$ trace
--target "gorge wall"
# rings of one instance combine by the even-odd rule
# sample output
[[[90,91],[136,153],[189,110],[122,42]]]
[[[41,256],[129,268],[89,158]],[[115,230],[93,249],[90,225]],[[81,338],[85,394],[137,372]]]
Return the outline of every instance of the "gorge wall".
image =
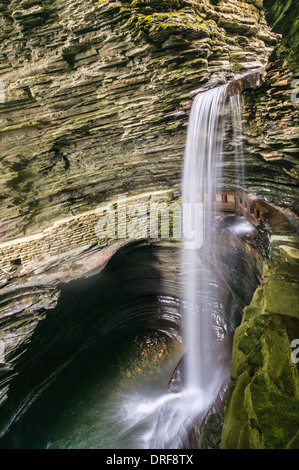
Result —
[[[1,77],[4,87],[4,100],[0,103],[1,147],[1,267],[1,338],[5,353],[5,364],[1,364],[1,401],[5,403],[16,366],[39,322],[44,319],[48,309],[55,306],[61,291],[60,284],[99,272],[111,257],[127,240],[99,241],[94,232],[96,220],[95,209],[100,202],[115,200],[118,194],[141,197],[148,202],[153,198],[167,202],[178,197],[189,109],[196,90],[222,83],[240,73],[265,64],[276,40],[276,35],[271,33],[260,10],[246,3],[174,1],[170,2],[127,2],[99,1],[30,2],[20,1],[3,1],[0,6],[1,36]]]
[[[270,55],[266,80],[260,89],[246,92],[244,121],[246,176],[245,187],[271,203],[285,208],[294,222],[298,213],[298,103],[291,101],[292,83],[298,76],[296,51],[298,24],[290,31],[286,26],[296,7],[296,2],[265,1],[266,14],[260,2],[202,0],[140,1],[59,1],[3,0],[0,5],[0,78],[4,85],[4,102],[0,102],[1,196],[0,249],[0,339],[5,343],[6,363],[0,365],[0,405],[4,411],[8,399],[10,408],[5,425],[16,413],[8,388],[22,368],[22,358],[30,348],[30,339],[38,326],[57,305],[65,283],[97,274],[106,266],[107,262],[128,240],[98,240],[94,230],[98,217],[94,211],[99,203],[115,200],[120,193],[147,203],[154,201],[170,203],[180,198],[181,173],[189,111],[196,93],[225,82],[266,64]],[[233,185],[233,149],[226,149],[225,181],[229,188]],[[266,21],[274,25],[274,33]]]
[[[299,443],[298,431],[299,423],[298,399],[299,395],[299,368],[297,359],[292,357],[292,341],[297,340],[299,333],[298,292],[299,266],[299,240],[295,232],[291,237],[282,233],[270,238],[270,249],[269,258],[264,263],[262,281],[255,293],[249,306],[245,308],[241,324],[235,331],[230,384],[221,441],[221,448],[226,449],[298,449]],[[299,29],[297,1],[264,0],[264,4],[267,9],[267,16],[276,31],[282,34],[282,39],[272,53],[267,69],[267,78],[260,89],[248,93],[245,99],[247,107],[246,135],[248,147],[254,153],[258,153],[262,166],[276,163],[283,171],[278,179],[279,184],[274,192],[270,189],[271,184],[268,178],[263,181],[263,185],[256,189],[264,198],[283,208],[295,227],[298,211],[298,112],[299,102],[297,94],[299,71],[298,51]],[[291,177],[291,181],[286,185],[283,173]],[[254,187],[258,183],[258,177],[251,181]]]
[[[298,3],[293,1],[284,2],[277,0],[266,0],[262,3],[266,9],[266,17],[276,32],[283,35],[270,56],[267,71],[266,79],[260,88],[245,95],[244,129],[247,152],[247,183],[249,187],[270,202],[284,208],[297,218],[298,214],[299,200],[298,183],[299,179],[298,164],[299,147],[298,118],[299,101],[298,96],[299,72],[298,49],[299,27],[298,21],[299,9]],[[272,179],[270,175],[273,170],[275,174],[276,185],[272,185]]]
[[[276,41],[276,35],[271,33],[260,10],[244,2],[177,1],[147,2],[94,2],[87,0],[83,2],[70,1],[56,2],[5,1],[1,3],[1,75],[5,88],[5,103],[1,105],[1,148],[3,153],[1,183],[2,223],[2,241],[38,232],[58,219],[94,209],[97,203],[111,199],[118,194],[136,194],[179,187],[190,101],[196,90],[223,83],[238,74],[264,65]]]

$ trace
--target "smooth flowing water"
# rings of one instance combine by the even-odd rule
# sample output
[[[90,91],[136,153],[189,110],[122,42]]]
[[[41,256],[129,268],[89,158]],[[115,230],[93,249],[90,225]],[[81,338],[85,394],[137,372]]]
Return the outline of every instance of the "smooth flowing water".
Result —
[[[236,174],[243,180],[242,147],[237,143],[241,141],[241,117],[240,97],[227,97],[227,85],[200,94],[195,98],[190,115],[186,145],[182,187],[183,211],[183,239],[181,245],[181,283],[184,293],[181,304],[184,353],[177,369],[181,369],[181,381],[176,391],[168,387],[168,381],[182,353],[171,357],[153,383],[147,372],[145,382],[138,379],[128,389],[118,375],[112,382],[109,377],[111,367],[107,365],[102,351],[90,361],[85,373],[78,369],[73,375],[62,377],[61,384],[47,394],[41,405],[36,405],[36,416],[33,420],[34,410],[8,441],[10,447],[95,448],[128,448],[171,449],[191,448],[194,428],[197,432],[204,420],[223,398],[230,374],[230,348],[226,320],[228,291],[217,271],[218,250],[221,245],[218,220],[216,196],[222,185],[221,165],[227,120],[231,111],[232,136],[236,143]],[[132,305],[132,297],[125,284],[123,296],[112,294],[113,299],[119,297],[120,307],[112,305],[110,283],[99,290],[106,310],[110,304],[112,313],[107,316],[101,330],[110,332],[107,323],[112,322],[111,331],[132,319],[136,320],[136,311],[142,313],[142,318],[152,315],[157,304],[148,302],[144,296],[149,290],[148,279],[141,281],[145,270],[142,263],[137,262],[133,271],[134,289],[141,275],[140,304],[137,309]],[[123,273],[117,278],[114,270],[109,278],[109,269],[106,276],[113,286],[127,277]],[[173,327],[165,315],[156,329],[172,331]],[[115,262],[117,269],[122,268],[123,264],[118,258]],[[33,424],[34,430],[28,429],[28,422]],[[145,263],[148,269],[152,256]],[[97,310],[93,304],[89,308]],[[162,303],[158,310],[162,310]]]
[[[221,246],[216,197],[222,186],[221,166],[227,119],[231,110],[231,122],[233,130],[233,138],[237,141],[235,154],[236,162],[236,174],[243,178],[242,150],[239,144],[241,140],[241,110],[239,97],[227,97],[227,84],[200,94],[195,98],[190,114],[184,163],[182,197],[183,207],[183,239],[181,247],[182,282],[184,289],[184,296],[182,306],[182,316],[184,323],[184,332],[183,337],[186,350],[182,363],[182,381],[180,389],[173,393],[168,393],[152,400],[140,397],[138,405],[135,409],[134,418],[147,422],[146,432],[142,435],[144,446],[148,448],[182,448],[191,446],[193,430],[198,428],[211,411],[217,409],[217,405],[223,398],[230,374],[230,346],[225,327],[225,301],[220,277],[217,271],[217,252]]]
[[[212,313],[210,299],[216,304],[220,303],[218,287],[219,283],[215,282],[211,284],[209,299],[204,294],[207,288],[207,270],[209,266],[216,279],[218,274],[212,266],[215,251],[220,245],[218,241],[216,210],[216,194],[221,182],[221,166],[226,115],[226,95],[227,85],[203,93],[196,96],[190,115],[186,146],[183,179],[183,208],[188,208],[184,213],[184,226],[195,226],[195,235],[190,240],[190,232],[185,235],[182,247],[182,261],[184,269],[185,285],[185,343],[187,348],[186,359],[186,388],[200,390],[215,399],[214,393],[219,391],[223,381],[222,372],[218,367],[219,357],[219,343],[212,325]],[[202,265],[206,269],[199,269],[199,257]]]
[[[241,110],[242,100],[242,96],[239,94],[235,94],[237,95],[230,96],[230,103],[232,116],[232,120],[233,136],[235,148],[235,182],[236,186],[240,185],[241,189],[244,185],[244,166],[243,143],[242,118]]]

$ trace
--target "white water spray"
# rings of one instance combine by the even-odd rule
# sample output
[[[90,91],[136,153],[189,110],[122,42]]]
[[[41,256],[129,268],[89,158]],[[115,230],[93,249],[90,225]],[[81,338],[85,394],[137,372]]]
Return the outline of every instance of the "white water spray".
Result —
[[[185,282],[185,342],[187,350],[185,363],[186,371],[186,387],[200,390],[219,389],[223,383],[216,384],[220,380],[218,363],[219,359],[219,349],[216,334],[212,326],[212,315],[214,307],[220,304],[218,288],[218,282],[209,282],[209,267],[213,277],[217,278],[217,273],[211,268],[215,252],[219,246],[216,219],[216,200],[217,188],[221,182],[221,167],[226,111],[227,84],[196,96],[190,114],[186,146],[183,179],[183,205],[189,203],[194,208],[193,219],[199,217],[195,211],[196,205],[201,204],[203,222],[202,227],[202,245],[200,249],[190,249],[187,239],[182,246],[182,259]],[[184,223],[192,223],[184,217]]]
[[[224,315],[224,303],[221,297],[221,281],[215,267],[220,243],[217,222],[217,208],[216,199],[217,191],[221,189],[221,178],[222,157],[226,120],[231,106],[233,137],[236,141],[236,171],[243,180],[243,158],[242,148],[238,145],[241,140],[241,115],[240,98],[227,98],[227,84],[200,94],[195,98],[190,114],[184,162],[182,199],[184,210],[183,218],[183,230],[184,238],[181,251],[181,257],[185,295],[183,300],[184,340],[186,351],[183,364],[183,387],[179,393],[169,393],[153,398],[140,395],[130,397],[122,406],[127,431],[135,429],[136,438],[133,443],[132,447],[169,449],[188,448],[190,444],[190,436],[194,428],[199,428],[201,423],[211,411],[227,385],[230,373],[229,349],[225,343],[225,337],[221,332],[221,325]],[[188,228],[188,233],[184,230],[184,226]]]
[[[240,94],[230,96],[230,102],[232,117],[232,122],[233,134],[235,149],[235,184],[240,186],[241,188],[244,187],[244,166],[243,143],[242,118],[241,109],[242,102],[242,98]]]

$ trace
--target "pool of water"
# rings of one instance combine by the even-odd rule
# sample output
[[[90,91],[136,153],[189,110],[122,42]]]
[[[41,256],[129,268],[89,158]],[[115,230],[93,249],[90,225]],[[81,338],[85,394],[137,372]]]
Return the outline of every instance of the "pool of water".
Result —
[[[98,345],[87,355],[64,371],[61,375],[35,402],[2,440],[0,448],[63,449],[111,449],[144,448],[146,429],[136,407],[142,403],[154,403],[160,397],[168,393],[168,384],[173,371],[182,355],[182,348],[178,342],[157,331],[149,331],[104,347]]]

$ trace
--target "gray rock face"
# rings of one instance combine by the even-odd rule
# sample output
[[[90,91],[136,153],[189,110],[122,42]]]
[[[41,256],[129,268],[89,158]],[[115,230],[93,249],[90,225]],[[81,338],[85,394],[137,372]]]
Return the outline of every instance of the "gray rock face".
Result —
[[[235,1],[214,3],[207,0],[162,2],[149,1],[115,2],[69,1],[24,2],[20,0],[2,2],[0,6],[1,38],[0,50],[1,64],[1,75],[5,88],[5,103],[1,105],[1,187],[2,209],[1,240],[6,240],[38,232],[57,219],[92,209],[100,202],[110,199],[117,194],[135,194],[179,186],[191,92],[221,83],[240,73],[253,69],[265,63],[276,39],[276,35],[270,32],[262,13],[253,6]]]
[[[244,121],[245,137],[247,152],[247,186],[267,200],[278,206],[286,208],[292,216],[298,215],[299,201],[298,183],[299,179],[299,136],[298,132],[299,114],[299,97],[298,93],[299,77],[299,24],[298,17],[299,13],[298,2],[294,0],[285,1],[281,0],[264,0],[263,4],[266,10],[266,17],[274,31],[282,35],[281,39],[278,43],[270,57],[265,82],[261,88],[247,94],[245,101]]]
[[[78,223],[101,202],[113,199],[119,194],[136,195],[179,191],[189,109],[195,94],[265,64],[278,38],[267,25],[259,2],[197,0],[147,1],[57,1],[3,0],[0,4],[0,71],[4,89],[4,98],[0,94],[1,208],[0,239],[1,256],[8,251],[2,242],[12,242],[11,254],[1,264],[0,340],[4,336],[8,362],[0,365],[0,405],[6,406],[11,381],[26,369],[26,354],[37,327],[56,305],[61,293],[61,284],[99,272],[122,244],[97,246],[97,241],[85,240],[83,247],[81,232],[87,233],[86,224],[75,234]],[[288,85],[279,85],[274,65],[270,67],[271,85],[265,85],[266,94],[257,92],[247,98],[247,115],[251,120],[245,132],[248,149],[245,157],[250,171],[246,184],[254,189],[265,188],[276,203],[283,193],[290,209],[294,211],[297,172],[293,163],[298,142],[295,130],[295,107],[289,102],[285,108],[291,76],[287,65],[277,73],[281,76],[287,75]],[[24,236],[37,234],[37,242],[31,242],[32,258],[24,270]],[[18,391],[14,388],[7,416],[14,416]],[[231,184],[232,151],[227,150],[227,183]],[[25,383],[28,400],[36,393]],[[55,240],[55,223],[64,226]],[[68,252],[60,239],[72,241]],[[280,164],[274,154],[281,145],[286,151],[279,151]],[[276,125],[281,126],[280,135],[276,134]],[[17,252],[13,243],[18,237]],[[289,134],[284,131],[290,125]]]
[[[244,139],[247,152],[246,157],[246,184],[248,189],[254,193],[260,195],[263,199],[288,210],[298,216],[299,206],[299,194],[298,190],[299,174],[299,137],[298,130],[299,116],[298,112],[299,102],[296,93],[295,85],[297,84],[296,74],[291,71],[284,57],[275,53],[267,68],[266,80],[260,88],[245,95],[245,106],[243,117]]]

